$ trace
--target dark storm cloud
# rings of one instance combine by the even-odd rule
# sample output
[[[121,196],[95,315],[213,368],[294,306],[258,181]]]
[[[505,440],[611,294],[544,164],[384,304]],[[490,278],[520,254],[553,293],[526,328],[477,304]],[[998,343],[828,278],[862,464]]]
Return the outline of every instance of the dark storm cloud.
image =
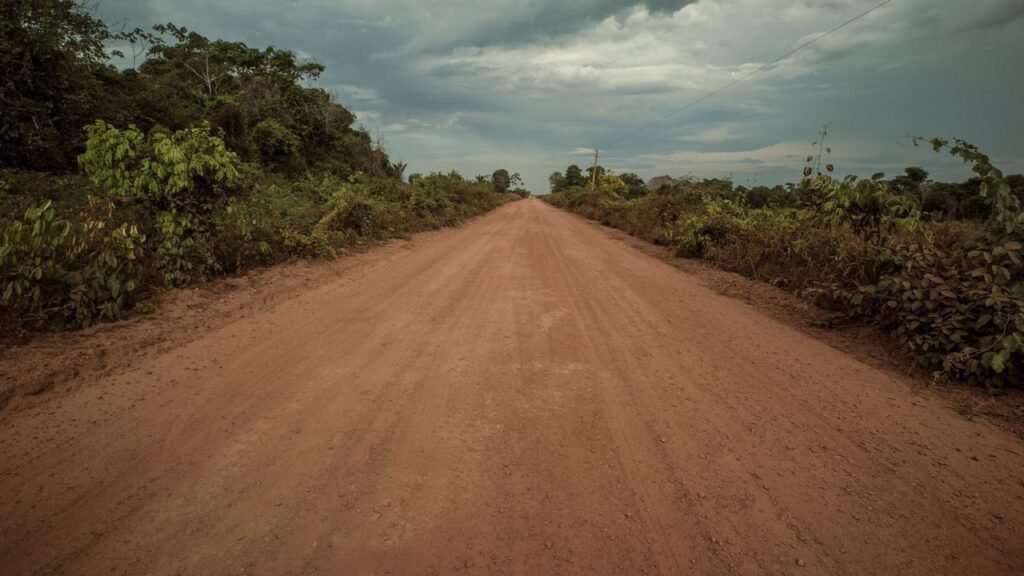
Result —
[[[628,0],[560,0],[539,5],[536,11],[496,23],[486,28],[475,31],[471,34],[460,38],[461,44],[474,46],[487,45],[520,45],[543,39],[550,39],[576,32],[606,18],[623,14],[632,8],[644,6],[651,14],[662,15],[670,14],[697,0],[648,0],[644,1]]]
[[[999,6],[998,9],[983,14],[981,18],[974,20],[967,21],[957,28],[959,32],[964,32],[976,30],[987,30],[1004,28],[1008,26],[1019,19],[1024,18],[1024,1],[1017,2],[1008,2]]]

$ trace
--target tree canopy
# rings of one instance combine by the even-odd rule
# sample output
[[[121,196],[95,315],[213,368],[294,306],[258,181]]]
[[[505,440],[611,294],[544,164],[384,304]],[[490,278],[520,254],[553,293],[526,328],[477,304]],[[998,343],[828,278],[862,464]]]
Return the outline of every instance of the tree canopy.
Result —
[[[323,66],[277,47],[255,48],[240,42],[212,39],[171,23],[116,34],[73,0],[9,0],[0,9],[0,66],[4,71],[4,82],[0,84],[0,167],[73,171],[86,142],[83,127],[99,119],[125,129],[130,123],[145,133],[155,129],[177,131],[207,122],[243,161],[258,162],[278,172],[294,173],[309,169],[324,170],[342,176],[359,172],[382,176],[398,176],[400,171],[364,130],[353,128],[356,115],[338,103],[322,88],[303,86],[323,73]],[[131,67],[119,70],[110,64],[110,56],[123,55],[106,49],[114,39],[132,45]]]

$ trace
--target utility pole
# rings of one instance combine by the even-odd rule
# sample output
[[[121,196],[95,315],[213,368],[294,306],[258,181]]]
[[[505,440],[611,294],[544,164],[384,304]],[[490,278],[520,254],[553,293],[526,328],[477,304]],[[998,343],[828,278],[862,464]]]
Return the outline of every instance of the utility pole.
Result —
[[[592,177],[592,189],[596,191],[597,174],[598,160],[599,154],[599,150],[595,148],[594,153],[594,163]]]

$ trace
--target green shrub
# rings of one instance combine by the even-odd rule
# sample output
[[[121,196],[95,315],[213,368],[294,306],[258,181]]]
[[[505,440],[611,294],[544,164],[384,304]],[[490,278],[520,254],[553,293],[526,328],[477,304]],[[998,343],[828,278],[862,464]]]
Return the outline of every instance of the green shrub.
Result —
[[[207,224],[209,214],[219,208],[226,194],[239,178],[237,155],[227,150],[221,139],[211,134],[208,124],[168,134],[155,130],[147,137],[134,127],[120,130],[101,121],[85,128],[88,135],[85,152],[79,158],[83,171],[100,190],[112,199],[135,204],[150,212],[151,234],[155,242],[154,266],[163,283],[169,286],[180,286],[209,277],[220,270],[213,252]]]
[[[120,317],[143,287],[190,285],[222,274],[297,257],[330,257],[344,247],[454,224],[519,196],[496,194],[489,185],[466,181],[456,173],[428,175],[413,185],[391,178],[339,177],[324,172],[294,179],[242,164],[206,126],[174,132],[153,131],[148,137],[132,127],[123,131],[99,121],[87,128],[89,137],[80,160],[87,179],[5,172],[0,180],[0,206],[23,210],[24,218],[0,220],[0,277],[4,306],[0,321],[10,328],[74,328]]]
[[[302,161],[300,153],[301,141],[294,133],[275,119],[270,118],[262,121],[254,128],[252,137],[255,150],[262,162],[287,172],[295,172],[302,169]]]
[[[278,263],[290,257],[306,255],[292,250],[296,236],[309,234],[313,225],[322,215],[323,200],[318,192],[305,189],[286,180],[254,173],[248,176],[243,186],[249,192],[232,196],[223,210],[211,216],[216,242],[214,248],[220,268],[226,271],[237,272],[254,266]]]
[[[182,209],[205,211],[217,200],[217,196],[236,181],[239,173],[237,156],[226,149],[223,141],[210,133],[209,123],[169,134],[154,130],[148,137],[133,126],[125,130],[120,130],[100,120],[85,129],[88,135],[85,152],[79,157],[79,164],[93,183],[112,198],[131,200],[150,207],[155,211]]]
[[[42,327],[47,325],[60,328],[88,326],[96,321],[118,319],[131,304],[134,293],[139,289],[143,276],[141,247],[146,239],[134,225],[123,224],[113,229],[107,228],[103,220],[89,219],[76,224],[59,216],[50,201],[40,205],[27,210],[23,218],[5,226],[0,244],[0,271],[5,309],[3,323],[12,326]]]

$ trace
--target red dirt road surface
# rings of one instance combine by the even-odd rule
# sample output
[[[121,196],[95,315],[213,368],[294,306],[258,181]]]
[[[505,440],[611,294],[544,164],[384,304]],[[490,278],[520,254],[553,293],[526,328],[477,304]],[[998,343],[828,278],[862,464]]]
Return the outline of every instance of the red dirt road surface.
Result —
[[[225,323],[180,346],[141,358],[125,371],[100,377],[0,417],[0,574],[13,575],[568,574],[1024,574],[1024,449],[1018,439],[986,423],[968,421],[931,394],[913,392],[905,380],[866,365],[711,289],[671,266],[618,241],[598,226],[534,200],[517,202],[455,229],[413,241],[412,248],[385,260],[372,260],[263,310]]]

